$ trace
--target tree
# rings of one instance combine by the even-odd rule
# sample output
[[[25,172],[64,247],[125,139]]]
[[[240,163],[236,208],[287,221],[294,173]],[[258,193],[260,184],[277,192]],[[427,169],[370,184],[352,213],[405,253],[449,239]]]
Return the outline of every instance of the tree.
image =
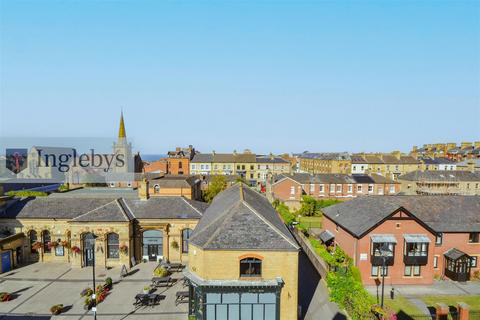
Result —
[[[306,195],[302,197],[302,202],[301,207],[298,211],[298,215],[299,214],[303,216],[312,216],[316,215],[319,211],[319,205],[317,204],[317,200],[310,196]]]
[[[214,197],[219,193],[226,189],[227,185],[225,177],[221,175],[213,176],[207,188],[204,192],[203,197],[205,202],[211,203]]]

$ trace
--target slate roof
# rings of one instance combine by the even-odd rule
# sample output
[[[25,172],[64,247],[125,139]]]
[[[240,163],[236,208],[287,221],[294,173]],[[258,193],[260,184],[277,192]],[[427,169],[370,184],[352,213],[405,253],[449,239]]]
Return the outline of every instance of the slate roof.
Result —
[[[371,175],[361,174],[352,174],[352,178],[358,183],[367,184],[365,183],[374,184],[393,184],[398,183],[398,182],[391,179],[383,176],[379,174],[372,173]]]
[[[408,155],[402,155],[398,158],[391,154],[355,154],[352,158],[352,164],[410,164],[420,164],[421,162],[412,156]]]
[[[173,196],[171,197],[154,197],[147,200],[118,198],[58,197],[45,197],[16,199],[11,202],[4,211],[0,211],[0,218],[62,219],[83,222],[100,222],[129,221],[135,219],[200,219],[203,213],[209,205],[206,203],[187,199],[182,197]]]
[[[216,196],[213,201],[200,220],[190,239],[191,243],[206,250],[261,250],[284,251],[298,251],[299,247],[290,232],[283,223],[278,214],[265,197],[241,183],[237,183]]]
[[[256,162],[259,163],[288,163],[290,162],[280,157],[272,157],[268,156],[260,157],[262,156],[257,156],[256,158]]]
[[[350,160],[351,158],[349,153],[347,152],[333,152],[329,153],[301,153],[300,158],[312,159],[329,160]]]
[[[236,153],[238,154],[230,153],[211,153],[209,154],[196,154],[191,162],[194,163],[256,163],[256,155],[252,153]]]
[[[200,179],[196,176],[164,176],[157,179],[150,180],[149,182],[150,186],[160,185],[158,186],[161,188],[180,188],[182,187],[186,188],[194,186],[197,182],[200,182]]]
[[[171,197],[152,197],[147,200],[133,199],[125,199],[124,202],[126,206],[133,214],[136,219],[173,219],[177,218],[182,219],[200,219],[208,205],[206,203],[187,199],[180,197],[173,196]]]
[[[480,173],[476,172],[475,173],[468,171],[441,170],[429,171],[422,171],[418,170],[399,176],[398,178],[399,180],[412,181],[476,181],[480,182]]]
[[[284,178],[290,178],[297,182],[301,184],[331,184],[329,183],[342,184],[355,183],[355,180],[350,176],[346,174],[330,174],[328,173],[324,174],[320,174],[298,173],[293,174],[283,174],[278,176],[278,181]]]
[[[420,159],[424,164],[430,164],[435,165],[442,164],[446,164],[451,165],[449,164],[454,164],[458,163],[454,161],[447,158],[442,157],[434,158],[430,158],[429,157]]]
[[[460,250],[456,248],[452,248],[450,249],[444,253],[444,256],[453,260],[457,260],[462,257],[466,255],[468,256],[467,254]]]
[[[72,219],[105,205],[113,201],[113,199],[101,198],[77,198],[43,197],[39,197],[35,198],[26,198],[17,200],[7,207],[5,211],[0,216],[6,218],[25,218],[50,219],[54,218],[59,219]]]
[[[127,213],[128,211],[120,204],[121,199],[115,199],[115,200],[81,215],[71,220],[73,222],[127,222],[133,219],[133,216]]]
[[[356,237],[361,237],[365,233],[399,208],[404,208],[425,224],[436,232],[480,232],[480,196],[416,196],[379,196],[361,197],[329,207],[322,209],[324,215],[337,223]]]

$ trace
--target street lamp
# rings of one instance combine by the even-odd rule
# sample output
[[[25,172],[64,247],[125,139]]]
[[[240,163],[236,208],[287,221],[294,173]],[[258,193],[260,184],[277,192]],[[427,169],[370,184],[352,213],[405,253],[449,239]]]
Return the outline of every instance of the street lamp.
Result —
[[[92,254],[92,263],[93,289],[92,300],[93,304],[92,309],[94,317],[94,320],[96,320],[97,319],[96,314],[96,293],[95,274],[95,256],[96,240],[98,237],[97,235],[93,234],[93,240],[91,244]]]
[[[393,251],[389,249],[389,247],[388,243],[383,243],[379,251],[380,251],[380,255],[382,259],[382,287],[381,306],[383,309],[384,305],[384,290],[385,276],[386,262],[387,258],[391,256],[392,252]]]

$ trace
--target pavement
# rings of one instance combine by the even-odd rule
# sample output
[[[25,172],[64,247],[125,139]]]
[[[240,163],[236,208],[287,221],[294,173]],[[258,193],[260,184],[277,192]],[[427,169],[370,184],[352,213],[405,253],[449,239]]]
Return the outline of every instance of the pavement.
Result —
[[[441,281],[435,280],[432,285],[397,285],[393,286],[385,284],[385,294],[389,295],[391,288],[393,287],[396,294],[400,294],[407,297],[412,297],[430,295],[480,295],[480,282],[476,281],[470,281],[465,283],[461,283],[449,280]],[[366,286],[366,288],[371,294],[376,295],[377,290],[377,286]]]
[[[14,294],[15,298],[11,301],[0,303],[0,320],[47,319],[87,319],[92,318],[92,312],[83,310],[84,298],[80,296],[80,292],[87,287],[92,287],[92,268],[71,268],[69,264],[49,263],[35,263],[0,275],[0,292],[6,291]],[[140,264],[132,269],[129,276],[122,279],[120,275],[120,268],[114,268],[107,270],[103,268],[96,268],[96,274],[97,284],[102,284],[106,277],[111,277],[114,283],[113,288],[103,302],[97,306],[97,319],[119,320],[128,319],[156,319],[160,320],[173,319],[187,319],[188,309],[188,303],[183,303],[175,307],[175,292],[187,290],[178,281],[170,288],[160,288],[155,292],[166,297],[158,305],[151,307],[133,307],[134,296],[142,291],[145,286],[150,284],[154,268],[158,264],[149,262]],[[63,304],[68,310],[58,316],[51,316],[49,309],[56,304]],[[183,277],[181,273],[174,273],[171,277],[178,280]]]

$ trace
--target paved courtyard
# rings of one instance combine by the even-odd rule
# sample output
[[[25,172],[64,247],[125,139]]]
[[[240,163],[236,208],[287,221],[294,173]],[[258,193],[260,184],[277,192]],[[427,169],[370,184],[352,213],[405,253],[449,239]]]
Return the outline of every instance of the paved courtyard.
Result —
[[[92,312],[83,310],[84,298],[80,296],[80,292],[87,287],[92,287],[92,268],[72,268],[67,264],[49,263],[44,264],[36,263],[0,275],[0,292],[6,291],[15,295],[13,300],[6,302],[0,303],[0,320],[41,319],[92,319]],[[96,278],[98,283],[102,283],[106,277],[111,277],[114,283],[113,288],[104,301],[97,306],[97,319],[120,319],[187,319],[188,303],[175,305],[175,292],[188,290],[178,281],[170,288],[159,288],[155,292],[165,297],[158,305],[151,307],[137,307],[133,305],[135,295],[142,292],[143,288],[150,283],[156,263],[142,263],[132,269],[131,274],[125,278],[120,279],[120,268],[113,268],[109,270],[102,268],[96,268]],[[58,316],[51,316],[49,309],[56,304],[62,304],[69,310]],[[177,280],[183,277],[181,273],[173,273],[172,278]]]

